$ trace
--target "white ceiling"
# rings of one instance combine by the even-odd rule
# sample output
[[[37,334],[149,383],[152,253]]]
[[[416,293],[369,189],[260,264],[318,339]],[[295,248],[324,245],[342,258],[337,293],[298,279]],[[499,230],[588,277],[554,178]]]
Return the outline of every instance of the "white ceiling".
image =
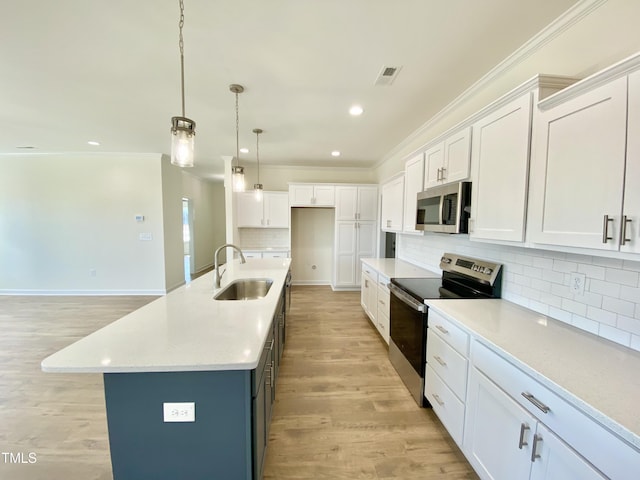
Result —
[[[260,163],[286,165],[371,166],[507,56],[571,6],[574,0],[185,0],[184,48],[185,52],[186,115],[197,122],[195,174],[206,177],[223,173],[222,155],[235,155],[235,97],[229,90],[230,83],[239,83],[247,89],[240,96],[240,144],[251,149],[242,163],[255,163],[255,127],[265,129],[260,138]],[[178,28],[179,0],[18,0],[3,3],[0,51],[0,153],[37,152],[170,152],[170,117],[180,115]],[[374,82],[383,65],[403,67],[392,86],[374,86]],[[356,102],[366,109],[361,117],[350,117],[347,109]],[[331,158],[331,150],[341,150],[341,158]],[[101,142],[98,148],[86,144],[89,139]],[[33,150],[17,149],[29,145]]]

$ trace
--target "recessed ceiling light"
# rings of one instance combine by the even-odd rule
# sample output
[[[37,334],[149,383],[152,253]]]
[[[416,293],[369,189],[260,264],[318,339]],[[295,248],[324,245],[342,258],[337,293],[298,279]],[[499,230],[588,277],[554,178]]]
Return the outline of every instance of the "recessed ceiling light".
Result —
[[[342,152],[335,150],[331,152],[331,155],[334,157],[338,157],[342,154],[340,153]]]
[[[364,110],[363,110],[362,106],[358,105],[354,105],[349,109],[349,113],[353,116],[358,116],[362,114]]]
[[[240,150],[240,152],[245,154],[248,153],[249,153],[249,149],[247,148],[240,148],[239,152]]]
[[[96,141],[88,141],[87,143],[92,146],[100,146],[100,143]]]

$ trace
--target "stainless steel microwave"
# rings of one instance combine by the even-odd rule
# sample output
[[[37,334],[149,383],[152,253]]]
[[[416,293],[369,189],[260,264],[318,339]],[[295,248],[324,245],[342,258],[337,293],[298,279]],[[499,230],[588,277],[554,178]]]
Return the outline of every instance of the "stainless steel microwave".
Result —
[[[468,233],[468,221],[470,214],[471,188],[471,182],[457,182],[448,185],[433,187],[417,194],[416,230],[456,234],[457,233]]]

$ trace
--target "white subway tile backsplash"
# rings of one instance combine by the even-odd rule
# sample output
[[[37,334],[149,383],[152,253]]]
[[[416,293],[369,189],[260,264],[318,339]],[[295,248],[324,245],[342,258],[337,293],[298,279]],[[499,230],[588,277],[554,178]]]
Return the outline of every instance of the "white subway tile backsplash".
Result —
[[[597,322],[607,324],[612,326],[616,325],[617,314],[613,312],[594,307],[589,306],[587,309],[587,318],[588,318]]]
[[[557,272],[569,273],[577,271],[577,263],[564,260],[560,260],[556,259],[553,263],[553,270]]]
[[[623,345],[629,346],[631,342],[631,333],[607,325],[601,324],[599,328],[598,334],[602,337]]]
[[[596,321],[577,315],[572,315],[572,325],[595,334],[597,335],[599,331],[600,324]]]
[[[628,260],[500,245],[469,241],[468,237],[461,235],[452,236],[426,233],[423,237],[399,235],[397,245],[398,257],[439,272],[438,264],[442,253],[449,251],[483,259],[498,261],[504,265],[502,298],[569,324],[640,351],[640,261]],[[579,296],[570,289],[570,275],[574,271],[585,275],[585,292]]]
[[[614,283],[591,279],[590,282],[589,291],[600,294],[616,298],[620,296],[620,285]]]
[[[587,264],[578,264],[578,269],[576,270],[580,273],[584,273],[588,277],[594,279],[601,280],[605,280],[605,271],[606,271],[605,267],[598,266]]]
[[[634,315],[635,305],[634,303],[616,298],[604,296],[602,304],[602,309],[617,313],[621,315],[632,316]]]
[[[607,268],[606,270],[605,279],[606,281],[629,286],[633,287],[637,287],[640,273],[639,272],[623,270],[621,269]]]
[[[635,318],[619,315],[617,321],[616,326],[620,329],[631,333],[636,335],[640,335],[640,320]]]
[[[562,309],[578,315],[582,316],[586,315],[587,311],[587,306],[586,304],[563,298],[561,305]]]

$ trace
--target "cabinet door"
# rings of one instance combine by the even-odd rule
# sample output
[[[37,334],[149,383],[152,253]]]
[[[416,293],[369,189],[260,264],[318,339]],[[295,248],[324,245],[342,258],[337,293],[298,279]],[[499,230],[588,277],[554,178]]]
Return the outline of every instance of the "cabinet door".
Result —
[[[402,231],[403,215],[404,185],[404,175],[382,185],[382,209],[381,228],[385,231]]]
[[[529,479],[531,450],[536,423],[536,419],[523,409],[502,390],[475,368],[470,371],[469,392],[467,399],[467,413],[464,430],[463,450],[472,465],[482,478],[497,480],[524,480]]]
[[[473,127],[472,170],[472,210],[470,222],[470,238],[512,241],[519,242],[524,241],[527,180],[528,176],[530,136],[531,126],[531,93],[527,94],[478,121]]]
[[[357,212],[359,221],[376,221],[378,210],[378,189],[374,186],[364,186],[362,187],[358,187],[357,200]]]
[[[377,306],[377,282],[371,276],[364,272],[363,271],[361,278],[362,278],[361,285],[361,301],[363,308],[373,323],[376,324]]]
[[[355,278],[360,279],[361,259],[364,258],[371,258],[376,256],[376,250],[377,230],[375,222],[357,222],[356,227],[357,232],[356,265]]]
[[[273,228],[289,228],[289,197],[287,193],[282,192],[268,192],[264,194],[264,220],[265,226]]]
[[[425,190],[431,187],[441,184],[441,178],[442,168],[444,164],[444,142],[442,142],[426,151],[424,155],[424,178],[423,187]]]
[[[407,162],[405,166],[405,185],[403,223],[403,232],[408,233],[424,233],[415,230],[416,222],[417,198],[417,194],[423,191],[424,169],[424,155],[420,154]]]
[[[357,233],[356,222],[342,222],[336,222],[335,239],[335,286],[357,285],[356,276],[356,263]]]
[[[603,480],[607,478],[601,474],[584,459],[542,424],[538,423],[535,436],[531,442],[535,442],[535,457],[532,461],[530,480],[554,480],[558,479]]]
[[[628,125],[626,167],[623,216],[622,222],[626,220],[624,227],[625,240],[620,239],[620,250],[624,252],[640,253],[640,135],[637,134],[640,130],[640,71],[629,76],[628,93]]]
[[[336,221],[353,221],[357,219],[356,215],[358,210],[357,208],[358,200],[358,188],[354,186],[337,186],[335,189],[336,217]]]
[[[268,372],[264,372],[257,394],[253,399],[253,466],[254,478],[262,478],[262,474],[266,451],[267,437],[266,431],[267,425],[265,394],[265,384],[267,380]]]
[[[263,200],[257,200],[253,192],[238,192],[236,195],[236,202],[237,224],[238,227],[263,227]]]
[[[625,76],[540,113],[534,133],[537,137],[532,157],[530,185],[530,239],[534,242],[609,250],[618,250],[624,176],[627,100],[627,80]]]
[[[290,185],[289,188],[290,206],[308,206],[312,205],[312,201],[314,193],[314,186],[312,185],[302,184],[304,185]]]
[[[313,195],[312,204],[315,206],[327,206],[331,207],[335,206],[335,186],[331,185],[315,185],[313,188]]]
[[[459,131],[447,138],[444,143],[444,162],[441,174],[442,183],[450,183],[467,179],[469,176],[471,145],[471,127]]]

